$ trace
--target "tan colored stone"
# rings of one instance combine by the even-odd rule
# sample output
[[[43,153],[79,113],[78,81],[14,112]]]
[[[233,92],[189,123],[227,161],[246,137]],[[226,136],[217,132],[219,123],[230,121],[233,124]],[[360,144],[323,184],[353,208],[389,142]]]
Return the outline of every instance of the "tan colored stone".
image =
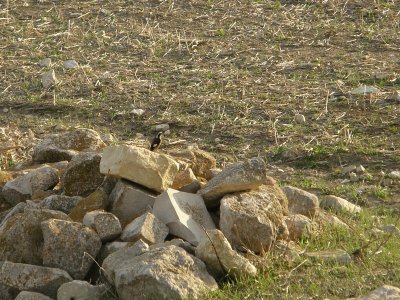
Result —
[[[376,289],[375,289],[366,295],[361,297],[355,298],[349,298],[346,300],[399,300],[400,298],[400,288],[393,286],[387,285],[383,285],[383,286]]]
[[[85,128],[81,128],[59,135],[55,135],[47,138],[37,145],[35,147],[32,156],[32,160],[39,163],[50,162],[55,162],[67,160],[71,160],[73,156],[80,152],[95,151],[102,149],[105,145],[96,131]]]
[[[149,244],[152,244],[164,242],[165,239],[169,232],[168,227],[151,213],[145,213],[145,214],[137,218],[128,224],[123,230],[121,236],[121,240],[129,242],[135,242],[141,239],[142,240]]]
[[[31,292],[27,291],[23,291],[19,293],[15,299],[16,300],[53,300],[53,299],[41,293]]]
[[[280,199],[283,196],[276,187],[270,186],[263,186],[262,189],[248,192],[244,192],[227,195],[222,199],[220,209],[220,228],[231,244],[236,248],[242,248],[243,246],[257,253],[269,250],[271,246],[276,239],[286,239],[288,234],[284,217],[288,209],[283,206],[286,200]]]
[[[96,210],[101,209],[105,209],[108,205],[108,195],[103,191],[99,189],[98,189],[85,198],[80,201],[75,207],[70,210],[69,216],[73,221],[78,222],[82,222],[83,219],[86,213]]]
[[[168,156],[142,148],[126,146],[109,146],[104,150],[100,165],[100,172],[104,174],[127,179],[134,182],[142,185],[158,192],[162,192],[172,185],[174,179],[179,169],[178,163]]]
[[[216,229],[207,231],[208,235],[203,237],[196,248],[196,256],[202,260],[206,265],[209,272],[215,277],[220,278],[228,274],[235,277],[240,277],[246,275],[253,276],[257,274],[257,270],[255,266],[248,261],[245,257],[241,256],[233,250],[230,244],[221,231]]]
[[[222,170],[219,174],[212,178],[200,192],[204,200],[207,207],[214,207],[218,206],[222,197],[227,194],[237,192],[255,189],[266,182],[266,166],[264,161],[260,158],[253,158],[242,162],[234,164]]]
[[[361,211],[361,207],[352,203],[345,199],[332,195],[331,195],[324,197],[324,198],[321,202],[321,207],[327,210],[331,210],[335,212],[339,212],[344,211],[351,213],[358,213]]]
[[[282,188],[282,189],[286,196],[288,200],[288,206],[290,214],[301,214],[307,217],[312,218],[314,217],[319,207],[319,201],[317,196],[301,189],[294,187],[290,186],[286,186]]]
[[[312,221],[307,217],[303,215],[299,214],[293,214],[295,215],[288,216],[285,220],[287,226],[289,231],[289,238],[294,241],[300,240],[300,239],[304,238],[308,238],[311,236],[312,230]]]
[[[197,179],[193,172],[191,168],[186,168],[186,169],[179,171],[175,177],[174,181],[172,185],[172,188],[177,190],[181,189],[181,188],[191,184],[195,181],[197,180]]]
[[[168,153],[182,163],[181,164],[185,164],[191,168],[196,177],[203,177],[207,179],[211,179],[210,169],[216,168],[216,160],[211,154],[207,152],[194,147],[188,147],[187,149],[181,150],[177,150],[169,151]]]
[[[207,273],[205,264],[198,258],[190,255],[180,247],[171,246],[153,249],[136,256],[128,253],[123,255],[127,249],[122,249],[112,254],[104,261],[103,266],[105,273],[111,282],[115,284],[120,300],[139,299],[200,299],[204,291],[217,289],[218,286],[214,279]]]

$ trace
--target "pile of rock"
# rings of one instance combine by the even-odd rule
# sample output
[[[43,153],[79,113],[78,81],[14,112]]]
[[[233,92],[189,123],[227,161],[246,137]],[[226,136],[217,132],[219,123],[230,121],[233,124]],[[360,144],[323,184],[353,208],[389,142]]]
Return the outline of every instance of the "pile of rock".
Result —
[[[8,204],[10,208],[0,214],[0,299],[7,299],[28,299],[109,299],[115,297],[122,299],[141,299],[145,297],[178,299],[199,297],[203,291],[218,289],[216,279],[226,276],[236,277],[257,275],[257,268],[242,254],[249,251],[258,254],[273,250],[275,246],[308,237],[315,231],[317,220],[343,227],[347,226],[334,216],[322,210],[317,196],[290,186],[281,189],[272,178],[267,176],[267,166],[260,157],[231,165],[222,170],[216,169],[216,160],[208,153],[196,148],[191,148],[163,153],[126,145],[106,147],[95,130],[79,129],[73,132],[48,138],[35,147],[32,158],[33,162],[39,164],[18,172],[0,171],[2,191],[0,201]],[[357,212],[361,209],[343,199],[332,196],[320,202],[325,208]],[[340,261],[350,262],[341,255]],[[103,282],[94,286],[88,282]]]

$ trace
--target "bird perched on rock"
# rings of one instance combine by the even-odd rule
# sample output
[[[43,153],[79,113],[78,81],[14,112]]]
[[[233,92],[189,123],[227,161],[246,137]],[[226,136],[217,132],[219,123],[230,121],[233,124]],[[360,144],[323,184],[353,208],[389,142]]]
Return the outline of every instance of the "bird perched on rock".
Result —
[[[163,138],[162,139],[163,132],[158,132],[151,142],[150,151],[154,151],[158,149],[160,146],[162,142]]]

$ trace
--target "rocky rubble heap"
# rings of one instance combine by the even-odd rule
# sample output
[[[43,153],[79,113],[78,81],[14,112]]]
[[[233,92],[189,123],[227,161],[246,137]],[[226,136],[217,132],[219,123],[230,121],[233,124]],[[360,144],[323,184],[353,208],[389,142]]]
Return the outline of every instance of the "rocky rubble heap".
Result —
[[[267,176],[267,166],[261,158],[254,158],[231,165],[222,170],[216,169],[216,160],[208,153],[194,147],[165,153],[124,145],[106,147],[98,134],[90,129],[79,129],[74,132],[47,138],[35,147],[31,166],[19,171],[0,171],[0,200],[10,208],[0,213],[0,299],[142,299],[146,297],[157,299],[196,299],[206,290],[218,289],[217,280],[225,276],[236,277],[257,275],[256,266],[246,257],[245,252],[262,254],[316,233],[320,223],[346,227],[338,218],[321,208],[318,197],[305,191],[288,186],[281,189],[271,177]],[[321,206],[333,211],[346,210],[351,213],[357,213],[362,209],[341,198],[331,196],[321,202]],[[335,260],[339,263],[351,263],[352,257],[346,253],[304,253],[314,260]]]

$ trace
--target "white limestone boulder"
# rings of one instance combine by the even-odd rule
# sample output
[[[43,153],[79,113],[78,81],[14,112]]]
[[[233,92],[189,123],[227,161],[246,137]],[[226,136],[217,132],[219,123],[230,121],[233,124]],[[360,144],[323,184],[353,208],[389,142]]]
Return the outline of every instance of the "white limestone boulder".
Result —
[[[100,171],[102,174],[116,176],[114,177],[124,178],[144,186],[150,189],[160,192],[164,191],[171,186],[179,169],[179,164],[170,157],[166,155],[153,152],[143,148],[122,145],[120,146],[109,146],[104,150],[100,164]]]
[[[88,272],[93,262],[93,258],[95,258],[102,245],[100,238],[93,230],[80,223],[53,219],[51,219],[41,223],[41,227],[43,232],[44,246],[43,244],[43,266],[60,268],[67,271],[75,279],[83,279]]]
[[[24,175],[18,177],[11,181],[8,181],[4,186],[2,190],[2,195],[7,202],[13,206],[14,206],[20,202],[30,199],[33,193],[38,190],[43,191],[49,190],[56,186],[59,181],[57,170],[48,166],[45,166],[35,169]]]
[[[115,285],[118,295],[121,300],[139,299],[199,299],[203,292],[207,290],[214,290],[219,287],[212,276],[208,274],[205,264],[198,258],[190,255],[180,247],[171,246],[153,249],[136,256],[130,254],[126,254],[126,249],[120,250],[112,254],[104,261],[103,266],[105,273],[111,282]]]
[[[239,278],[246,275],[253,276],[257,274],[257,268],[244,257],[239,255],[236,251],[235,252],[221,231],[216,229],[207,231],[208,235],[203,237],[196,248],[196,257],[200,258],[206,265],[209,272],[216,278],[220,278],[226,275],[228,275]]]
[[[141,239],[142,240],[149,244],[152,244],[164,242],[165,239],[169,231],[167,226],[161,221],[151,213],[148,212],[141,216],[135,219],[126,226],[123,230],[121,236],[121,241],[131,242],[135,242]]]
[[[286,196],[288,200],[288,206],[290,214],[300,214],[310,218],[314,217],[319,207],[319,201],[317,196],[313,194],[298,188],[290,186],[286,186],[282,188],[282,189]]]
[[[80,128],[73,131],[58,135],[54,135],[45,139],[34,147],[32,156],[32,160],[39,163],[54,162],[69,160],[80,152],[95,152],[101,150],[105,145],[100,136],[96,131],[86,128]]]
[[[237,192],[255,189],[261,185],[264,184],[267,178],[266,173],[266,165],[262,158],[253,158],[242,162],[236,163],[223,169],[219,174],[212,178],[200,192],[205,202],[206,206],[210,208],[218,206],[222,197],[227,194]]]
[[[154,215],[168,226],[170,233],[196,245],[205,234],[205,230],[215,229],[216,228],[207,210],[201,195],[182,192],[173,189],[169,189],[157,197],[154,204],[153,211]]]
[[[287,215],[286,198],[278,186],[273,185],[271,186],[263,186],[257,190],[226,195],[221,201],[220,212],[220,229],[224,234],[233,247],[240,249],[243,247],[247,248],[257,253],[261,253],[269,249],[276,239],[285,239],[289,236],[286,224],[283,217]]]
[[[6,285],[22,291],[27,291],[38,292],[53,298],[56,298],[58,288],[64,283],[72,281],[71,276],[64,270],[56,268],[43,267],[41,266],[27,264],[17,263],[7,261],[2,264],[0,271],[0,282]]]
[[[156,197],[156,194],[152,191],[130,182],[126,180],[120,179],[115,186],[111,193],[109,197],[109,201],[111,204],[111,211],[120,221],[123,227],[134,219],[142,215],[146,212],[151,211]]]

